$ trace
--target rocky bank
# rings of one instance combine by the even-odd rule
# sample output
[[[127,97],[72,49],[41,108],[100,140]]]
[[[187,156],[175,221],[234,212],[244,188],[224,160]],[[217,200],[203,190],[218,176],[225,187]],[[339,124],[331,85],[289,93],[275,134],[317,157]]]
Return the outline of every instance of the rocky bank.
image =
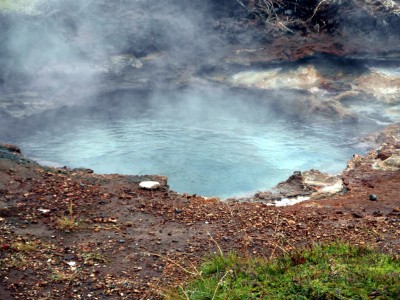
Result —
[[[3,145],[0,150],[0,246],[1,274],[0,295],[2,299],[105,299],[156,299],[161,297],[163,288],[175,285],[188,279],[195,265],[209,252],[235,250],[244,255],[257,255],[272,257],[290,249],[306,247],[310,244],[341,240],[354,244],[376,247],[397,257],[400,253],[400,199],[398,195],[398,183],[400,179],[400,128],[392,125],[382,133],[369,137],[369,142],[380,143],[380,147],[363,157],[355,155],[338,178],[345,188],[338,194],[320,193],[323,189],[317,181],[326,181],[326,176],[314,177],[297,173],[271,192],[256,194],[251,202],[223,201],[214,198],[208,199],[196,195],[178,194],[169,189],[165,177],[147,176],[97,175],[86,169],[46,168],[24,158],[17,147]],[[285,194],[309,194],[312,199],[292,206],[278,207],[269,205],[265,198]],[[153,180],[162,183],[157,190],[140,189],[139,183],[145,180]]]

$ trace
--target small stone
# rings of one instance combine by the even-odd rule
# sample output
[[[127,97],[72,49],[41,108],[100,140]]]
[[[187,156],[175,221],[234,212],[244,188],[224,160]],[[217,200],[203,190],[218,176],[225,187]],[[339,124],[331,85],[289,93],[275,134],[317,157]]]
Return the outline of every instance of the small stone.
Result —
[[[151,190],[158,189],[160,187],[160,183],[156,181],[144,181],[139,184],[140,189],[141,188]]]
[[[71,261],[67,262],[68,265],[72,267],[75,266],[76,266],[76,262],[74,261]]]
[[[123,243],[127,242],[123,239],[118,240],[119,243]]]
[[[378,198],[377,195],[373,194],[370,194],[369,197],[370,200],[373,201],[377,201]]]
[[[50,211],[52,210],[48,209],[39,208],[38,211],[39,211],[44,214],[45,214],[45,215],[50,213]]]

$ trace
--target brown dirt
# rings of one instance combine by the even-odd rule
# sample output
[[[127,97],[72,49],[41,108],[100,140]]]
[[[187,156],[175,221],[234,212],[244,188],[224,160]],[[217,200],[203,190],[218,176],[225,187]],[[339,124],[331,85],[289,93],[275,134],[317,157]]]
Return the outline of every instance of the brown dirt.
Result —
[[[380,151],[372,151],[364,158],[356,156],[349,164],[349,168],[342,173],[342,179],[348,189],[347,193],[323,199],[308,201],[292,206],[278,208],[269,206],[265,203],[228,203],[192,195],[181,195],[169,190],[164,177],[158,176],[129,176],[92,174],[90,170],[78,170],[45,168],[27,160],[11,149],[0,151],[0,299],[157,299],[164,287],[176,285],[190,278],[190,270],[205,256],[214,252],[236,250],[243,255],[255,255],[271,257],[292,249],[332,241],[341,240],[356,245],[368,245],[394,255],[400,255],[400,198],[399,194],[400,172],[398,168],[378,168],[373,166],[399,154],[398,139],[392,136],[400,131],[393,126],[387,133],[373,138],[378,142],[387,142]],[[161,189],[151,191],[140,189],[138,183],[150,179],[163,182]],[[73,218],[80,223],[71,230],[60,230],[58,221],[63,217]],[[370,201],[370,194],[378,195],[377,201]],[[72,202],[72,213],[68,208]]]

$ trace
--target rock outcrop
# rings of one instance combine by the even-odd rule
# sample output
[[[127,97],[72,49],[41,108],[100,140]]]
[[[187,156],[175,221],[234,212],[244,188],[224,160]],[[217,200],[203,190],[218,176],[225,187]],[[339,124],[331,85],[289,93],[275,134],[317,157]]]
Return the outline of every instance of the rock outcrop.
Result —
[[[332,175],[326,174],[317,170],[311,170],[303,172],[297,171],[285,181],[280,183],[269,191],[260,191],[250,197],[231,199],[227,201],[239,201],[262,202],[272,205],[278,206],[285,205],[292,205],[307,200],[320,200],[331,197],[338,194],[344,194],[348,191],[355,189],[358,191],[365,189],[367,194],[369,189],[373,189],[377,181],[382,181],[383,178],[399,172],[400,168],[400,125],[392,125],[385,128],[382,132],[371,135],[368,138],[370,145],[376,147],[363,156],[355,154],[351,160],[347,163],[347,168],[337,175]]]

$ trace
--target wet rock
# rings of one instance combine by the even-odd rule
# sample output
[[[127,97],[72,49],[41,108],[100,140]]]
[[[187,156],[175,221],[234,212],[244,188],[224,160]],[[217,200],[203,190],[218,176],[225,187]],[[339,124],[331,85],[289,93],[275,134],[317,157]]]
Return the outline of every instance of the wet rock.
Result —
[[[390,149],[380,149],[382,150],[378,150],[378,153],[377,158],[381,159],[383,161],[387,159],[393,155],[394,153],[394,151],[390,151]]]
[[[395,149],[400,149],[400,136],[400,126],[397,124],[387,126],[383,131],[377,133],[373,133],[363,138],[362,141],[368,143],[371,148],[375,148],[380,147],[379,151],[381,151],[387,148],[389,144],[390,145]]]
[[[302,174],[300,171],[296,171],[285,181],[280,183],[274,188],[272,190],[273,194],[275,191],[283,197],[293,197],[310,195],[314,190],[314,189],[304,183],[304,179]]]
[[[139,184],[139,186],[140,188],[150,190],[154,190],[160,188],[160,183],[156,181],[144,181]]]
[[[336,119],[340,119],[344,121],[355,122],[358,120],[357,114],[353,112],[348,108],[342,105],[340,102],[333,99],[327,98],[325,100],[321,100],[321,98],[313,95],[307,99],[308,112],[324,116],[328,118]]]
[[[311,170],[303,173],[304,182],[306,186],[312,187],[315,191],[311,196],[311,198],[316,199],[324,198],[339,193],[343,192],[344,188],[343,182],[339,175],[331,175],[321,172],[317,170]]]
[[[341,178],[339,175],[330,175],[313,169],[305,172],[296,171],[285,181],[280,183],[269,191],[258,192],[250,198],[235,199],[239,201],[259,201],[268,203],[275,206],[284,206],[291,205],[311,199],[318,199],[325,198],[344,191],[345,187]]]
[[[12,153],[21,154],[21,151],[19,147],[15,145],[7,144],[0,144],[0,150],[5,150]]]
[[[391,72],[390,74],[389,69],[385,70],[386,69],[373,68],[370,72],[357,78],[355,81],[355,89],[362,92],[370,95],[380,101],[388,103],[399,103],[400,101],[399,92],[400,94],[400,74]]]
[[[269,191],[263,191],[261,192],[262,191],[255,193],[254,198],[255,200],[264,201],[270,200],[272,197],[272,193]]]
[[[363,157],[357,154],[354,154],[352,159],[351,160],[347,162],[347,165],[346,170],[351,170],[356,168],[360,166],[363,160]]]
[[[319,85],[321,76],[313,65],[305,65],[292,70],[285,70],[278,68],[262,71],[247,71],[234,74],[229,81],[235,86],[257,87],[263,89],[279,89],[286,88],[306,90]]]
[[[393,144],[397,150],[398,148],[399,150],[398,144],[399,146],[400,138],[400,124],[396,124],[390,125],[386,127],[383,131],[379,133],[376,139],[379,143]]]
[[[389,158],[384,161],[384,165],[388,166],[389,167],[400,168],[400,156],[398,155],[394,156],[393,156]]]
[[[378,149],[376,157],[372,160],[372,164],[375,169],[378,169],[384,171],[395,171],[399,169],[400,169],[400,150],[395,148],[395,145],[391,144],[386,144],[379,149]]]

